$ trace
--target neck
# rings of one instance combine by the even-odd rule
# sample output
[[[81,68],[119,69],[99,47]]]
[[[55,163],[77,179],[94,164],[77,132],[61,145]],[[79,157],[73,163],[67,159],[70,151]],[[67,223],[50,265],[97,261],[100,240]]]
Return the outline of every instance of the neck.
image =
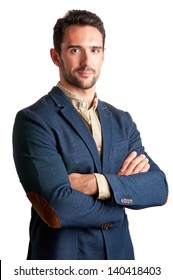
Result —
[[[61,81],[60,80],[60,84],[71,93],[78,95],[79,97],[85,100],[88,104],[88,108],[90,108],[92,106],[95,95],[95,86],[89,89],[81,89],[77,87],[73,86],[72,86],[69,84],[65,83]]]

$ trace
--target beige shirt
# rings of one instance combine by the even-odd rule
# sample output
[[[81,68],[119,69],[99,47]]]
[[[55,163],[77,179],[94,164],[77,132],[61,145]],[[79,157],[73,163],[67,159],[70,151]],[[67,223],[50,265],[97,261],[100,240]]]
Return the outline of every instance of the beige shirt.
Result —
[[[95,97],[92,105],[91,108],[88,108],[88,104],[85,99],[83,99],[79,96],[70,92],[58,82],[57,86],[62,90],[65,95],[69,98],[76,109],[80,114],[90,129],[91,132],[96,144],[99,156],[101,157],[102,151],[102,138],[101,127],[99,119],[97,114],[97,110],[98,100],[97,96]],[[95,176],[97,181],[98,189],[99,192],[98,197],[99,199],[106,200],[110,198],[111,196],[109,185],[106,179],[102,174],[94,173]]]

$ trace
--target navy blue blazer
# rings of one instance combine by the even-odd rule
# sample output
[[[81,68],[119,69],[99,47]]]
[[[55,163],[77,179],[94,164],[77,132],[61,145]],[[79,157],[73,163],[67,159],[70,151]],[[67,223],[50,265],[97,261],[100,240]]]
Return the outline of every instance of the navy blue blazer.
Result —
[[[100,259],[121,260],[134,259],[134,253],[128,226],[128,222],[125,208],[138,209],[155,206],[162,206],[166,201],[168,190],[165,175],[146,153],[142,145],[140,135],[129,113],[119,110],[108,104],[99,100],[98,105],[98,115],[101,123],[103,142],[103,154],[100,160],[96,145],[90,131],[78,112],[59,88],[53,87],[49,94],[43,97],[33,105],[18,112],[15,121],[13,132],[13,145],[14,159],[18,175],[29,200],[32,204],[32,213],[30,225],[30,241],[27,259],[39,260],[44,259],[67,259]],[[73,172],[86,174],[91,173],[99,173],[105,176],[110,186],[112,194],[112,199],[108,201],[102,201],[93,196],[87,195],[72,189],[67,175]],[[133,150],[139,154],[144,153],[149,158],[150,168],[148,172],[127,176],[117,176],[118,172],[124,160]]]

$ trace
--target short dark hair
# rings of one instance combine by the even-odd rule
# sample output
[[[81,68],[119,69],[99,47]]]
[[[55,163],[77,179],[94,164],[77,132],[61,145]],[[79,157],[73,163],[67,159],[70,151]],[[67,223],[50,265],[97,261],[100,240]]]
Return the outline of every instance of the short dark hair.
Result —
[[[102,35],[103,41],[103,48],[105,44],[105,35],[106,37],[104,26],[102,20],[94,13],[84,10],[71,10],[67,12],[63,18],[59,18],[56,23],[54,27],[53,40],[54,47],[59,54],[61,53],[61,45],[63,41],[63,39],[64,33],[67,27],[71,25],[89,25],[94,27],[98,29]]]

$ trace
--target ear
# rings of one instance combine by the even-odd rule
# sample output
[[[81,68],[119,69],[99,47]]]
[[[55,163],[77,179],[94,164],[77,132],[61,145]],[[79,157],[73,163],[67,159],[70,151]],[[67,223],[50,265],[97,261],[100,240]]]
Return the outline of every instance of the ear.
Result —
[[[103,63],[105,56],[105,47],[103,51],[103,56],[102,61]]]
[[[50,55],[53,62],[56,66],[60,67],[61,66],[61,62],[60,57],[56,50],[52,48],[51,50],[50,48]]]

